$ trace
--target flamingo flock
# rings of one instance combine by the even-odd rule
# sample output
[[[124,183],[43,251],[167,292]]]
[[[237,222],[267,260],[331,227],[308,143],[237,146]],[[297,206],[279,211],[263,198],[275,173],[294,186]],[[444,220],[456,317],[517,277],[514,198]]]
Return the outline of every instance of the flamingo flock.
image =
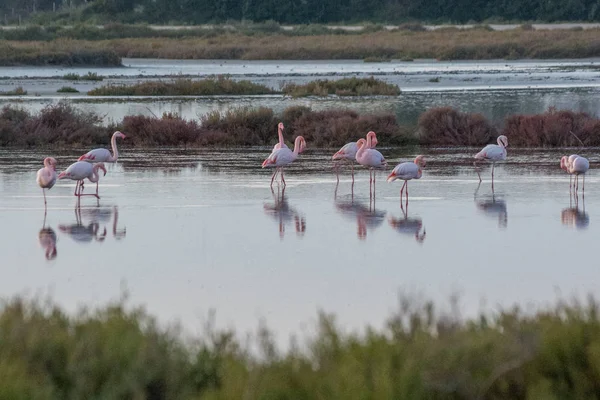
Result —
[[[44,167],[37,171],[36,181],[43,192],[45,209],[47,208],[46,191],[52,188],[57,180],[68,179],[76,181],[74,195],[79,199],[83,196],[93,196],[100,199],[98,184],[100,179],[99,170],[103,170],[103,177],[107,172],[104,163],[115,163],[118,159],[117,138],[125,139],[126,135],[117,130],[111,137],[112,154],[108,149],[102,148],[92,149],[81,157],[58,175],[56,171],[57,162],[55,158],[48,157],[43,160]],[[369,169],[370,175],[370,198],[374,198],[376,190],[376,172],[387,168],[388,163],[382,153],[375,149],[378,143],[376,133],[370,130],[365,137],[346,144],[331,157],[339,184],[339,167],[342,163],[351,166],[352,183],[354,184],[354,166],[355,162]],[[296,136],[293,151],[286,145],[283,134],[285,125],[281,121],[278,125],[278,141],[267,158],[262,163],[263,168],[275,168],[270,183],[271,189],[279,172],[281,184],[285,188],[284,168],[289,166],[305,151],[307,144],[303,136]],[[404,181],[400,191],[400,205],[405,194],[408,205],[408,181],[421,179],[426,164],[425,157],[419,154],[412,162],[402,162],[396,165],[387,177],[388,183],[398,180]],[[481,175],[477,165],[482,162],[492,162],[492,190],[494,186],[494,171],[496,162],[505,161],[507,157],[508,138],[501,134],[497,139],[497,144],[491,144],[486,146],[474,156],[474,165],[481,184]],[[562,156],[559,167],[570,175],[570,190],[579,191],[579,176],[582,175],[582,191],[585,191],[585,175],[589,168],[589,160],[574,153],[570,156]],[[96,185],[96,192],[91,194],[83,193],[85,178]]]

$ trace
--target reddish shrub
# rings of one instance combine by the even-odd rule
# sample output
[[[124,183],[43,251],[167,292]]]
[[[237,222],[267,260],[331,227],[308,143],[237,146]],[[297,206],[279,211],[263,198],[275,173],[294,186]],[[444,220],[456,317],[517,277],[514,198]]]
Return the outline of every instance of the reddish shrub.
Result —
[[[429,109],[420,116],[418,123],[418,132],[420,144],[444,146],[476,146],[486,144],[497,135],[496,130],[487,120],[483,115],[463,113],[451,107],[444,107]]]

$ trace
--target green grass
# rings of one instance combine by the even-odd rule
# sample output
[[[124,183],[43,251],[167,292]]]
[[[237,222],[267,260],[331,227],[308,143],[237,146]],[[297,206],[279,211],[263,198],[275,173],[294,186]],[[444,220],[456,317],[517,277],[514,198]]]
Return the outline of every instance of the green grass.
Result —
[[[241,81],[236,81],[226,77],[197,80],[187,79],[177,79],[170,81],[154,81],[146,82],[130,85],[108,85],[93,89],[87,93],[91,96],[184,96],[195,95],[199,96],[204,95],[254,95],[271,94],[276,92],[263,85],[253,83],[245,80]]]
[[[337,80],[316,80],[303,85],[295,84],[287,84],[282,89],[283,93],[295,97],[318,96],[327,96],[333,94],[340,96],[370,96],[374,95],[393,96],[397,96],[401,92],[397,85],[389,84],[371,77],[369,78],[359,78],[354,77]]]
[[[84,75],[80,75],[76,73],[70,73],[63,75],[62,79],[73,81],[83,80],[84,81],[102,81],[104,78],[96,73],[94,72],[88,72],[88,73]]]
[[[57,90],[58,93],[79,93],[79,90],[76,89],[72,87],[68,86],[64,86]]]
[[[27,91],[25,90],[20,86],[10,91],[0,91],[0,95],[7,96],[14,96],[27,95]]]
[[[597,302],[591,298],[585,303],[559,301],[549,308],[525,312],[516,307],[484,313],[466,320],[459,318],[456,303],[441,308],[403,295],[396,310],[380,328],[369,326],[354,332],[345,331],[334,315],[320,311],[308,334],[300,332],[288,350],[281,350],[274,341],[274,333],[263,323],[245,339],[245,332],[215,329],[215,316],[211,314],[202,334],[186,339],[177,328],[163,326],[144,309],[119,301],[94,309],[87,308],[70,315],[53,302],[15,298],[5,302],[0,308],[0,399],[180,399],[184,400],[267,399],[412,399],[449,399],[456,400],[487,399],[593,399],[600,390],[600,317]]]

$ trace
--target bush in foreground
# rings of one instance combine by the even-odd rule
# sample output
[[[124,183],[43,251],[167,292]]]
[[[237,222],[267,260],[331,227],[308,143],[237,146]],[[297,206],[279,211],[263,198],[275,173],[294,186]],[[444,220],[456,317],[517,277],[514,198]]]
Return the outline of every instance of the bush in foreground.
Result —
[[[477,146],[489,143],[491,139],[497,136],[496,130],[486,118],[480,114],[475,114],[463,113],[451,107],[442,107],[438,108],[432,108],[420,115],[418,122],[418,128],[419,142],[426,145],[447,146]],[[510,136],[508,141],[512,143]]]
[[[4,302],[0,310],[0,398],[13,399],[118,398],[163,399],[362,399],[366,398],[439,399],[505,399],[596,398],[600,388],[600,319],[597,302],[591,298],[587,304],[559,302],[550,309],[524,313],[517,307],[485,314],[466,320],[460,318],[456,305],[442,313],[432,303],[402,296],[398,310],[389,317],[383,328],[365,327],[363,331],[349,333],[340,328],[334,316],[320,312],[313,334],[304,338],[302,346],[293,340],[288,351],[281,351],[273,340],[273,333],[262,324],[243,346],[233,330],[218,331],[211,317],[202,336],[185,340],[177,327],[163,327],[143,309],[129,307],[121,301],[98,309],[84,309],[73,315],[68,315],[54,303],[17,298]]]

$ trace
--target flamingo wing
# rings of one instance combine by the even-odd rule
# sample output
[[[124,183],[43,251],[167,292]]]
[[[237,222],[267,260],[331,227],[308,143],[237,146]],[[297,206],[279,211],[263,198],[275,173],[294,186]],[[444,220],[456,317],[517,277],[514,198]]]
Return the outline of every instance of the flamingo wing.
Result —
[[[86,161],[91,163],[104,162],[110,162],[112,156],[109,150],[102,148],[98,148],[90,151],[79,158],[78,161]]]
[[[52,188],[56,182],[57,176],[56,172],[50,168],[44,167],[37,171],[36,181],[40,187],[48,189]]]
[[[79,161],[72,164],[64,171],[58,176],[58,179],[63,179],[82,180],[86,178],[91,175],[93,171],[93,167],[90,163],[83,161]]]
[[[332,158],[334,160],[339,160],[344,159],[355,160],[356,154],[358,150],[358,146],[357,146],[356,142],[352,142],[345,144],[342,148],[335,153]]]
[[[589,162],[586,158],[579,156],[573,160],[571,168],[572,173],[577,173],[579,174],[587,172],[589,168]]]
[[[475,155],[475,159],[482,160],[484,159],[494,161],[506,160],[506,151],[503,147],[496,145],[491,144],[486,146],[478,153]]]
[[[398,179],[407,180],[416,179],[420,179],[419,168],[414,162],[405,162],[399,164],[395,167],[390,175],[395,179],[392,180]]]
[[[296,159],[297,155],[288,148],[281,148],[272,152],[269,157],[266,158],[261,166],[265,167],[279,167],[287,165],[294,161]]]
[[[372,149],[367,149],[364,156],[359,163],[366,166],[376,168],[381,168],[387,166],[387,162],[383,156],[379,151]]]

